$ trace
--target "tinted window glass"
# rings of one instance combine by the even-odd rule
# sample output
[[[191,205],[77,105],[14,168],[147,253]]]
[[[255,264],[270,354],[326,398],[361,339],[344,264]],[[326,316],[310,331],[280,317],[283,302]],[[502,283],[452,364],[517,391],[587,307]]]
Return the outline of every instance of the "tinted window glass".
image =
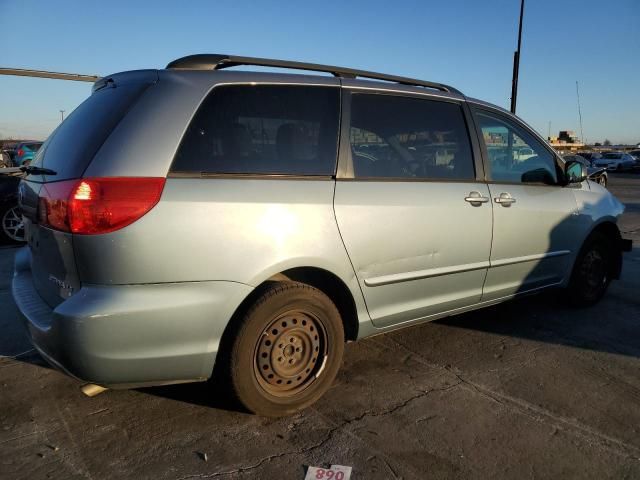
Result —
[[[579,162],[588,167],[592,166],[591,165],[591,161],[579,155],[574,156],[574,160]]]
[[[554,157],[551,152],[530,134],[523,129],[500,117],[495,117],[489,114],[481,113],[477,117],[489,158],[489,175],[491,180],[519,183],[534,183],[557,184],[557,169]]]
[[[461,107],[455,103],[386,95],[364,94],[354,94],[352,98],[350,140],[355,177],[419,178],[440,179],[474,179],[473,159],[468,134]]]
[[[333,175],[336,163],[340,93],[338,87],[292,86],[253,86],[239,85],[218,87],[204,101],[186,132],[172,166],[173,172],[193,172],[245,174]]]
[[[94,93],[75,109],[49,137],[41,147],[35,157],[33,164],[57,171],[57,175],[48,177],[49,181],[55,181],[80,177],[95,154],[131,106],[139,97],[148,84],[127,84],[111,88],[104,88]]]

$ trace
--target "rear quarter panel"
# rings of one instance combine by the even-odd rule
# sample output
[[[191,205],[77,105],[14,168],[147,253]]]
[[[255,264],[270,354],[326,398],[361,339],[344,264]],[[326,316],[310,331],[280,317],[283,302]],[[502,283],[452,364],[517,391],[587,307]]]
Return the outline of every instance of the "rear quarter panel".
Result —
[[[232,179],[168,178],[160,203],[140,220],[121,230],[106,235],[88,236],[74,235],[74,245],[81,281],[93,284],[137,284],[223,280],[256,286],[275,274],[290,268],[309,266],[327,270],[341,278],[351,291],[361,318],[367,317],[359,287],[336,225],[333,209],[334,180]]]

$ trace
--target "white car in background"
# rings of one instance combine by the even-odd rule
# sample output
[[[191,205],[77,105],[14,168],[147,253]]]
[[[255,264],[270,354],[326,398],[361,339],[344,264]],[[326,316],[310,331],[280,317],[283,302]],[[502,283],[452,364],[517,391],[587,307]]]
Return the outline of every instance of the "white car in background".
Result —
[[[601,158],[597,159],[594,163],[594,166],[598,167],[607,168],[607,170],[617,170],[615,171],[629,170],[633,168],[635,164],[635,159],[631,155],[621,152],[609,152],[603,154]]]

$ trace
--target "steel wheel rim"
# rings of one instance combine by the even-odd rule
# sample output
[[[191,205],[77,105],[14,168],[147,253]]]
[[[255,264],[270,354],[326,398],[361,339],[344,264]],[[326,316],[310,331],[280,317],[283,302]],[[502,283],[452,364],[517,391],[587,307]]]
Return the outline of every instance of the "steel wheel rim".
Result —
[[[324,366],[327,353],[327,337],[326,330],[323,324],[316,316],[304,311],[290,311],[280,315],[270,322],[260,335],[254,356],[254,370],[255,376],[262,389],[273,396],[284,397],[289,397],[298,393],[310,386],[321,373]]]
[[[4,233],[11,239],[15,241],[24,241],[24,224],[21,213],[20,215],[17,205],[6,211],[2,220],[2,225]]]

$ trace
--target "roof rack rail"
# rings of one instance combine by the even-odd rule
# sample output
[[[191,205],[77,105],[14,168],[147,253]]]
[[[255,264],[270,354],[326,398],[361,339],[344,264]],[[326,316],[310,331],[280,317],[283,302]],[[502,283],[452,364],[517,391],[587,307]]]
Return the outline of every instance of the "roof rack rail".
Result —
[[[419,86],[462,95],[460,91],[448,85],[399,76],[385,74],[342,67],[283,60],[216,54],[196,54],[176,59],[167,65],[166,69],[207,69],[216,70],[243,65],[249,65],[314,71],[330,73],[336,77],[347,78],[364,78],[394,82],[405,85]]]

